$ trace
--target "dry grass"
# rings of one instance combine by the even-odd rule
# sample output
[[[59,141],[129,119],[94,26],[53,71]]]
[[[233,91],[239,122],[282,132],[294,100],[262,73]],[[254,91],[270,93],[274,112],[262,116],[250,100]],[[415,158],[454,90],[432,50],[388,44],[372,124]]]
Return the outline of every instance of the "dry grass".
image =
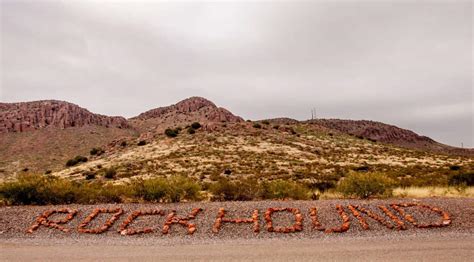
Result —
[[[406,188],[398,188],[394,189],[393,194],[396,197],[416,198],[437,197],[474,197],[474,187],[408,187]]]

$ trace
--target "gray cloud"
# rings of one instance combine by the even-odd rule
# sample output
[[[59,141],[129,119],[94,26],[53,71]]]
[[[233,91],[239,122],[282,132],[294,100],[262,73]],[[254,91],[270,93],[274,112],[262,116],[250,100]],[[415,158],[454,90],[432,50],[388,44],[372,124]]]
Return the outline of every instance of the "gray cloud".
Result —
[[[148,109],[169,104],[193,95],[203,96],[245,118],[256,119],[284,116],[307,120],[312,107],[316,107],[321,117],[371,119],[393,124],[410,129],[448,144],[474,146],[473,136],[472,3],[468,1],[367,1],[250,2],[192,3],[181,2],[31,1],[7,1],[1,1],[1,73],[0,100],[6,102],[46,99],[59,99],[74,102],[95,112],[111,115],[133,116]]]

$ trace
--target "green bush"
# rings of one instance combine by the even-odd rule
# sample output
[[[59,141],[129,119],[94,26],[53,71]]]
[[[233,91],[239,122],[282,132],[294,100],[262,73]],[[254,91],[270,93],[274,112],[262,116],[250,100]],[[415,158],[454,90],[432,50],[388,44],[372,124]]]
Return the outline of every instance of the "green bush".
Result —
[[[7,203],[16,205],[19,204],[26,204],[24,205],[35,204],[41,205],[48,204],[63,204],[72,203],[76,200],[75,196],[76,186],[70,181],[49,176],[45,176],[33,174],[23,174],[25,175],[20,175],[16,181],[7,182],[0,185],[0,195],[2,199],[6,200]]]
[[[449,179],[449,185],[457,186],[460,185],[470,186],[474,186],[474,172],[471,172],[467,173],[463,173],[452,175]]]
[[[259,198],[260,192],[260,186],[257,180],[252,178],[235,181],[231,181],[226,178],[221,178],[215,184],[210,185],[209,190],[213,195],[212,200],[225,201],[243,201],[254,200]]]
[[[195,122],[191,124],[191,126],[193,129],[197,129],[201,128],[201,124],[199,122]]]
[[[255,128],[260,129],[263,127],[258,123],[254,123],[253,126]]]
[[[111,185],[98,182],[75,182],[57,177],[32,174],[25,174],[19,176],[17,180],[0,184],[0,198],[8,204],[19,205],[28,205],[33,204],[37,205],[56,204],[64,204],[77,203],[84,204],[107,203],[120,203],[125,198],[131,197],[131,189],[129,185]]]
[[[175,176],[167,179],[163,178],[157,178],[145,180],[136,180],[133,184],[134,197],[142,198],[147,201],[162,202],[179,202],[183,200],[199,200],[201,188],[194,180],[183,176]]]
[[[90,155],[95,155],[99,156],[104,153],[106,152],[101,148],[92,148],[90,151]]]
[[[115,168],[111,167],[112,168],[107,168],[104,172],[104,177],[108,179],[112,179],[115,178],[116,174],[117,173]]]
[[[66,162],[66,166],[69,167],[74,166],[80,163],[87,162],[89,158],[85,157],[78,155],[78,156],[74,157],[76,158],[70,159]]]
[[[448,168],[453,171],[457,171],[461,169],[461,166],[455,165],[453,165]]]
[[[134,197],[142,198],[147,201],[154,201],[158,202],[164,198],[166,194],[166,183],[165,179],[161,178],[157,178],[155,179],[141,180],[137,180],[133,183],[134,193]]]
[[[187,129],[187,132],[190,134],[195,134],[195,132],[196,132],[194,128],[190,127]]]
[[[262,190],[261,195],[263,199],[287,199],[302,200],[309,199],[311,195],[311,191],[307,187],[302,184],[297,183],[292,181],[278,180],[274,180],[276,181],[266,182],[262,183]]]
[[[86,172],[84,175],[86,180],[91,180],[96,178],[96,174],[92,172]]]
[[[394,184],[394,181],[388,178],[384,174],[378,173],[352,173],[341,181],[337,186],[336,190],[344,195],[344,196],[349,197],[367,198],[375,196],[391,196]]]
[[[177,129],[171,129],[169,128],[165,130],[165,135],[169,137],[173,138],[178,136],[179,132]]]

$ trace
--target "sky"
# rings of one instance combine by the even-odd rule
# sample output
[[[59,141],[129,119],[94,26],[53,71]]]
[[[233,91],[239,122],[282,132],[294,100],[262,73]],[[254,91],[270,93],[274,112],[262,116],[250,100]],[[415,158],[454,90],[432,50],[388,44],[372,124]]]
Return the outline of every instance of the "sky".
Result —
[[[175,103],[190,96],[202,96],[246,119],[256,120],[277,117],[288,117],[303,120],[311,118],[311,109],[316,108],[318,118],[367,119],[396,125],[430,137],[440,142],[455,146],[474,147],[473,105],[473,5],[471,1],[304,1],[218,2],[97,1],[22,1],[0,0],[0,13],[0,102],[14,102],[53,99],[69,101],[96,113],[131,117],[150,109]]]

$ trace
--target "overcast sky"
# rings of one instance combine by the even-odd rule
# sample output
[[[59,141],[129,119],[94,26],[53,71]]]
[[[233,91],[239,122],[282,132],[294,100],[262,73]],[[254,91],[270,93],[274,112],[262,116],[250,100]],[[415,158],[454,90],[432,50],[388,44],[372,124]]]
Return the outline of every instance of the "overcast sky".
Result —
[[[406,128],[451,145],[473,147],[473,11],[471,1],[367,1],[251,2],[189,3],[110,1],[15,1],[1,0],[1,72],[0,101],[5,102],[57,99],[75,103],[97,113],[130,117],[152,108],[171,104],[190,96],[203,96],[247,119],[258,119],[285,116],[303,120],[311,117],[311,108],[316,106],[318,117],[376,120]]]

